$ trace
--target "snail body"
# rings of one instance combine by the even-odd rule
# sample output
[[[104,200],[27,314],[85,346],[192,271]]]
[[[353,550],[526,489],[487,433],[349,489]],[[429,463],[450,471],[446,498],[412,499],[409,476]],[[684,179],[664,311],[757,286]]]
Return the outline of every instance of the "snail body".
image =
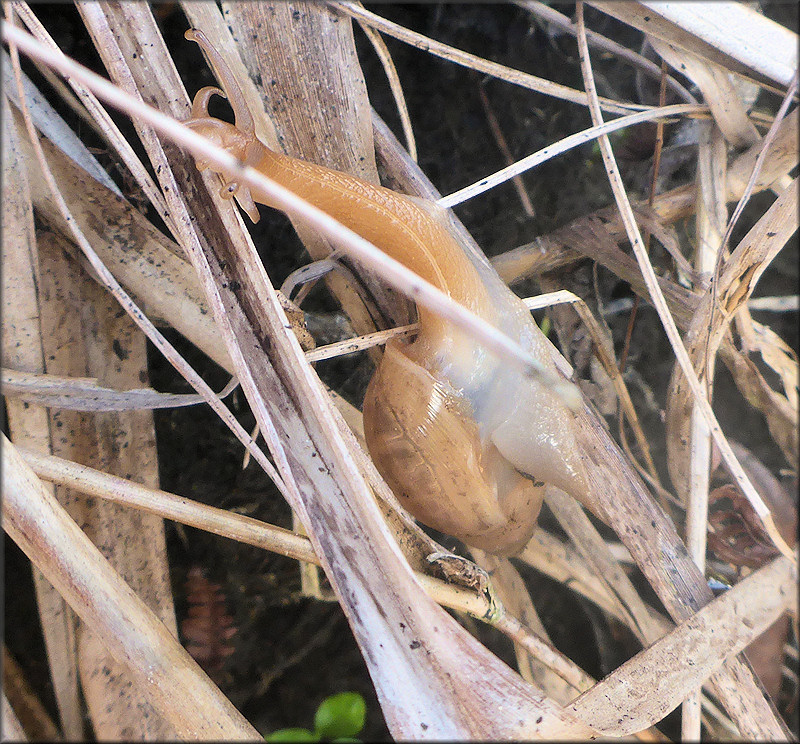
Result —
[[[419,306],[419,332],[413,343],[390,342],[367,390],[363,408],[366,444],[379,471],[404,505],[421,522],[491,553],[507,555],[521,551],[534,531],[547,482],[580,497],[585,490],[583,472],[570,427],[571,415],[564,404],[545,386],[502,363],[474,340],[433,312]],[[189,126],[207,136],[246,163],[318,207],[513,338],[552,369],[546,341],[522,302],[507,288],[487,262],[469,258],[451,233],[446,215],[438,206],[324,167],[275,152],[256,138],[253,119],[231,70],[199,31],[188,31],[186,37],[202,45],[226,91],[205,87],[195,95]],[[220,193],[225,198],[234,197],[254,222],[259,218],[256,202],[273,206],[268,195],[228,181]],[[208,101],[215,93],[228,98],[235,113],[235,126],[208,116]]]

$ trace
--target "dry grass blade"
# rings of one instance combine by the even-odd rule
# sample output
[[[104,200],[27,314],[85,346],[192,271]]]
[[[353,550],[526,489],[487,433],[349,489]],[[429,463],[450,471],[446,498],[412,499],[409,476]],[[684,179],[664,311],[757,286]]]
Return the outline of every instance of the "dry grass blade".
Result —
[[[31,116],[37,129],[46,137],[57,144],[63,152],[85,170],[96,180],[118,196],[122,196],[117,186],[75,133],[56,112],[34,85],[27,76],[23,74],[23,90],[31,112]],[[20,103],[12,65],[7,53],[3,49],[2,60],[3,91],[18,110]]]
[[[4,691],[2,695],[2,709],[0,721],[4,734],[4,740],[25,742],[28,741],[25,731],[22,726]]]
[[[782,85],[788,85],[797,67],[797,35],[742,3],[669,3],[647,2],[622,3],[593,0],[591,5],[643,31],[710,60],[740,74],[748,74],[752,71]]]
[[[378,33],[366,24],[360,23],[362,30],[370,41],[380,59],[386,73],[397,107],[408,151],[411,158],[416,162],[417,158],[417,149],[410,117],[398,74],[386,44]]]
[[[178,395],[161,393],[149,388],[136,389],[123,391],[100,386],[96,379],[20,373],[13,370],[2,369],[0,372],[4,395],[42,406],[79,411],[117,411],[166,408],[193,405],[204,402],[200,395]],[[221,392],[219,398],[226,398],[226,391]]]
[[[602,238],[606,235],[615,240],[625,239],[625,230],[617,210],[605,208],[598,212],[578,219],[538,239],[534,243],[518,247],[493,259],[493,264],[504,280],[512,283],[526,276],[573,263],[584,255],[594,258],[629,282],[635,291],[646,298],[647,291],[641,279],[641,271],[629,272],[604,252]],[[763,167],[753,187],[757,191],[762,191],[796,167],[798,156],[798,143],[796,135],[798,123],[798,110],[794,109],[782,122],[771,146],[765,150],[763,139],[737,157],[727,169],[727,197],[729,201],[738,199],[744,194],[758,157],[764,152]],[[656,196],[652,208],[662,223],[668,225],[690,215],[695,209],[695,188],[691,185],[685,185]],[[674,296],[666,293],[670,309],[681,326],[685,328],[692,311],[681,307]],[[642,205],[636,205],[637,220],[644,220],[648,217]],[[675,292],[688,295],[682,287],[676,287]],[[620,253],[623,261],[627,256]]]
[[[513,178],[518,175],[539,165],[554,157],[611,132],[626,128],[638,123],[680,114],[695,114],[705,112],[707,107],[695,104],[676,104],[624,116],[609,122],[602,122],[590,128],[561,139],[557,142],[527,156],[471,185],[438,200],[439,205],[447,208],[457,205]]]
[[[726,150],[721,130],[715,122],[702,125],[699,148],[698,179],[698,207],[696,220],[697,244],[695,263],[699,275],[712,273],[719,253],[723,250],[723,231],[727,219],[726,200]],[[708,500],[711,465],[711,439],[709,430],[700,412],[693,408],[691,414],[691,430],[689,472],[689,488],[686,517],[686,541],[689,552],[702,573],[706,570],[706,538],[708,527]],[[687,740],[699,739],[701,734],[700,691],[685,700],[682,711],[682,737]],[[712,385],[715,356],[706,360],[708,400],[712,399]]]
[[[729,325],[736,313],[746,302],[758,280],[771,261],[797,229],[798,184],[795,179],[737,246],[726,263],[715,293],[708,292],[699,305],[687,334],[688,353],[698,366],[702,375],[706,378],[705,363],[706,356],[715,352],[728,332]],[[674,372],[670,387],[670,405],[668,413],[668,444],[671,450],[670,458],[672,477],[679,494],[685,493],[687,485],[685,476],[680,467],[674,467],[684,450],[683,438],[689,419],[686,413],[689,399],[685,371]],[[783,450],[790,453],[797,450],[797,426],[790,424],[777,432],[776,440],[784,444]],[[779,419],[770,422],[773,433],[780,424]],[[721,310],[715,313],[714,293]]]
[[[588,599],[636,632],[640,632],[634,617],[621,598],[618,591],[610,591],[605,580],[598,576],[593,566],[595,562],[584,559],[582,552],[571,544],[558,539],[540,528],[518,558],[542,573],[568,586]],[[673,627],[672,623],[665,617],[648,608],[648,613],[654,620],[654,638],[660,638]]]
[[[260,736],[217,689],[178,643],[175,637],[111,567],[98,550],[45,489],[8,440],[2,437],[3,523],[8,534],[40,569],[117,659],[123,660],[139,689],[170,722],[179,736],[194,738],[260,740]]]
[[[576,693],[590,688],[595,681],[555,649],[539,617],[522,577],[511,562],[476,549],[470,549],[476,561],[491,577],[493,590],[497,598],[510,613],[510,617],[502,613],[495,613],[494,625],[504,624],[510,637],[515,640],[515,650],[518,668],[522,677],[528,681],[541,687],[546,694],[560,704],[565,705],[576,697]]]
[[[163,197],[145,168],[125,137],[91,92],[69,80],[76,94],[98,125],[99,130],[119,155],[162,218],[167,225],[171,225],[171,219],[165,207]],[[31,10],[27,3],[18,1],[12,4],[33,35],[51,48],[58,51],[57,45]]]
[[[586,33],[589,44],[612,54],[632,63],[652,78],[660,82],[662,78],[662,71],[659,66],[640,54],[597,33],[587,29]],[[537,0],[515,0],[515,4],[527,10],[532,14],[546,22],[553,24],[573,35],[577,35],[577,30],[573,21],[555,9]],[[665,85],[687,103],[697,103],[693,95],[672,76],[666,76]]]
[[[58,729],[50,718],[45,708],[34,692],[25,678],[21,669],[4,644],[3,649],[3,674],[2,681],[4,704],[8,703],[9,707],[22,724],[19,731],[26,731],[30,740],[43,740],[58,741],[62,740]],[[4,740],[24,740],[14,735],[9,735],[14,729],[6,727],[5,717],[2,722]]]
[[[177,496],[167,492],[146,487],[132,481],[105,473],[58,457],[38,455],[28,450],[20,449],[19,454],[30,468],[41,478],[74,489],[79,492],[149,513],[266,550],[319,566],[320,562],[308,538],[285,529],[244,516]],[[485,621],[490,621],[493,608],[488,598],[473,591],[417,572],[415,575],[430,596],[442,605],[467,613]]]
[[[2,266],[4,331],[2,335],[3,363],[28,372],[44,373],[45,365],[37,288],[39,276],[36,239],[28,177],[22,150],[22,141],[12,117],[8,100],[3,97],[3,114],[2,158],[5,181],[13,179],[18,187],[2,196]],[[75,630],[76,620],[68,606],[38,570],[34,569],[33,574],[37,601],[42,619],[42,628],[62,730],[67,737],[80,738],[84,735],[78,678]],[[36,406],[26,407],[23,402],[8,400],[6,406],[9,434],[17,441],[42,452],[49,453],[51,444],[47,410]]]
[[[387,35],[391,36],[441,58],[511,83],[522,86],[541,93],[585,105],[588,99],[585,93],[552,82],[484,59],[441,43],[386,20],[354,3],[337,1],[329,1],[329,5],[359,21],[365,23]],[[603,109],[615,113],[626,113],[632,110],[639,110],[647,107],[602,99]]]
[[[129,387],[140,383],[147,367],[144,339],[127,316],[112,313],[113,301],[86,276],[72,273],[48,240],[39,240],[41,342],[48,370],[58,375],[95,376],[108,386]],[[162,521],[147,515],[119,514],[107,504],[72,504],[72,509],[103,554],[172,631],[176,632]],[[170,725],[150,708],[139,690],[123,694],[130,682],[126,670],[119,667],[93,629],[81,625],[77,626],[78,658],[84,695],[95,730],[101,737],[148,736],[170,736],[174,732]],[[129,472],[135,470],[143,481],[157,481],[153,424],[149,413],[97,413],[90,418],[77,414],[51,414],[53,429],[66,425],[63,435],[53,438],[53,448],[81,460],[97,460],[111,471]],[[16,49],[10,51],[20,96],[23,91]],[[20,100],[29,138],[36,137],[25,101]],[[64,206],[50,172],[44,167],[44,177],[57,200]],[[69,286],[71,301],[65,301],[61,293]],[[88,327],[80,321],[88,316],[94,321]],[[86,303],[79,309],[74,304],[78,297]]]
[[[696,613],[693,617],[626,663],[573,703],[572,709],[593,708],[604,730],[624,735],[640,730],[650,720],[657,720],[676,707],[687,694],[722,665],[725,659],[740,651],[797,601],[797,591],[791,562],[784,558],[780,558],[755,573]],[[613,700],[614,713],[606,719],[609,700]]]
[[[726,137],[733,145],[742,147],[754,144],[759,138],[755,125],[749,119],[746,107],[733,81],[725,68],[706,61],[699,57],[683,50],[678,50],[657,39],[651,39],[651,43],[658,54],[675,68],[680,70],[690,78],[702,92],[703,99],[711,110],[713,118]]]

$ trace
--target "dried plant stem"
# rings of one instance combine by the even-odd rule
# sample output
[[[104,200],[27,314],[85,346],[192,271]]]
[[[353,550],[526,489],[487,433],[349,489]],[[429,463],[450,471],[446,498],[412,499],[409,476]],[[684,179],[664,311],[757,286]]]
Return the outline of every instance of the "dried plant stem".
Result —
[[[79,80],[107,102],[133,116],[141,119],[165,136],[191,152],[196,158],[212,164],[231,178],[267,194],[286,212],[301,217],[325,234],[335,237],[343,249],[374,270],[391,285],[404,294],[470,334],[488,349],[521,370],[527,376],[536,378],[564,400],[565,404],[573,408],[581,404],[580,392],[572,383],[552,372],[515,341],[395,260],[325,213],[250,167],[244,167],[235,157],[179,122],[129,95],[111,83],[82,66],[49,50],[27,34],[7,24],[2,29],[3,39],[17,46],[28,54]],[[126,305],[131,303],[126,294]],[[113,285],[113,277],[107,278]]]
[[[695,97],[673,77],[665,74],[661,68],[645,57],[618,43],[596,32],[586,29],[587,41],[591,44],[633,64],[652,78],[659,81],[663,80],[670,89],[687,103],[697,103]],[[563,29],[573,35],[577,35],[577,30],[572,20],[558,11],[554,8],[536,0],[513,0],[515,4],[544,20]]]
[[[365,23],[388,35],[400,40],[424,51],[454,63],[543,94],[580,104],[587,105],[588,99],[585,93],[487,60],[454,48],[387,20],[365,9],[359,5],[347,1],[329,2],[330,6],[361,22]],[[605,110],[616,113],[624,113],[634,110],[641,110],[648,107],[605,99],[601,99],[601,105]]]
[[[391,340],[411,337],[417,333],[418,329],[417,323],[376,332],[319,347],[304,353],[308,362],[316,362],[321,360],[339,357],[384,344]]]
[[[99,386],[95,378],[81,378],[48,374],[26,373],[0,367],[0,381],[5,396],[17,398],[28,403],[68,410],[83,411],[110,411],[147,410],[195,405],[204,402],[203,396],[192,394],[175,394],[161,393],[149,388],[121,390]],[[218,396],[222,400],[239,385],[234,378]]]
[[[398,113],[405,138],[408,152],[413,161],[417,162],[417,148],[410,117],[399,77],[390,53],[380,34],[364,22],[359,21],[360,26],[375,50],[385,70],[393,96],[397,105]]]
[[[712,285],[712,317],[709,325],[713,328],[713,314],[716,309],[716,293],[722,270],[722,264],[726,254],[728,244],[734,228],[751,196],[770,150],[770,146],[775,139],[781,124],[787,114],[789,106],[793,101],[797,93],[799,73],[795,73],[773,122],[761,143],[761,150],[757,156],[743,193],[739,199],[720,242],[720,249],[715,257],[714,272],[714,281]]]
[[[711,272],[722,249],[722,232],[727,218],[726,201],[726,148],[722,133],[713,121],[702,124],[699,151],[698,186],[696,269],[700,275]],[[701,572],[705,574],[711,451],[711,438],[709,429],[700,411],[694,406],[691,412],[690,474],[686,518],[686,544],[689,552]],[[699,690],[687,698],[682,707],[681,733],[684,741],[699,740],[701,735],[701,694]],[[715,355],[704,360],[705,380],[708,399],[711,400]]]
[[[309,538],[274,525],[184,498],[168,492],[149,488],[133,481],[106,473],[59,457],[39,454],[23,448],[17,448],[19,455],[37,476],[48,481],[66,486],[82,493],[136,509],[140,509],[167,519],[317,566],[321,565]],[[496,609],[486,596],[416,571],[414,575],[429,595],[442,605],[467,613],[490,623]]]
[[[18,447],[18,454],[37,476],[86,494],[140,510],[316,566],[321,564],[308,538],[277,526],[190,500],[165,491],[152,489],[129,480],[54,456],[43,455]],[[490,599],[484,594],[448,583],[417,571],[414,576],[429,596],[442,605],[468,614],[490,624],[524,646],[536,658],[572,685],[579,693],[589,689],[595,682],[564,655],[537,637],[499,604],[496,598]]]
[[[447,208],[457,205],[513,178],[518,175],[539,165],[554,157],[607,134],[642,122],[678,115],[695,115],[707,113],[707,107],[696,104],[676,104],[630,114],[608,122],[601,122],[587,129],[568,136],[531,154],[467,187],[441,198],[436,202],[441,206]]]
[[[24,729],[9,701],[4,691],[2,697],[2,706],[1,717],[4,741],[15,741],[24,742],[29,740]]]
[[[478,92],[491,130],[501,152],[508,166],[512,165],[515,162],[505,137],[495,114],[489,101],[483,84],[478,84]],[[528,217],[535,217],[534,209],[520,174],[516,174],[512,179],[514,187],[517,193],[524,211]]]
[[[545,664],[580,693],[589,690],[596,682],[593,678],[578,667],[549,643],[545,641],[528,629],[516,617],[503,613],[493,619],[492,624],[530,653],[532,657]]]
[[[170,226],[172,221],[161,192],[125,137],[94,95],[81,85],[70,79],[69,81],[78,97],[94,120],[100,124],[98,131],[109,140],[144,192],[165,223]],[[60,54],[60,49],[26,2],[15,0],[12,4],[25,24],[35,37]]]
[[[624,189],[608,138],[604,135],[599,140],[602,154],[617,203],[653,304],[658,313],[681,368],[691,388],[695,402],[706,420],[716,443],[730,472],[750,502],[779,551],[797,566],[797,557],[778,531],[769,509],[755,489],[734,454],[710,406],[691,363],[645,250],[634,214]],[[582,68],[587,89],[591,94],[590,98],[595,99],[594,86],[585,35],[582,31],[578,37]],[[598,104],[594,99],[590,106],[593,122],[598,126],[603,120]],[[577,5],[579,29],[583,30],[583,15],[582,2]]]

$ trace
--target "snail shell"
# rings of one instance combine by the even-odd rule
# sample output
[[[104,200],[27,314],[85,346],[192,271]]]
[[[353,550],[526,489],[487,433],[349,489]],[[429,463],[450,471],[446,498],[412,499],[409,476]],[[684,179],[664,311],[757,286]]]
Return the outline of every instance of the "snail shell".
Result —
[[[366,441],[373,461],[402,504],[422,523],[460,539],[472,546],[500,555],[512,555],[523,548],[534,532],[544,493],[544,483],[536,483],[519,472],[502,456],[491,442],[483,442],[469,401],[444,379],[438,379],[408,355],[409,345],[388,344],[381,362],[368,387],[363,408]]]

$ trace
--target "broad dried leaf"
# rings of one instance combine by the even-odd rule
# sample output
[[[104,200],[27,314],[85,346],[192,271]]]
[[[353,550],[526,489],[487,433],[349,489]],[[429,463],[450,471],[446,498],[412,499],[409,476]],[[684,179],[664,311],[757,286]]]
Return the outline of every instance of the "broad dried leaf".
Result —
[[[636,2],[621,2],[613,0],[590,0],[591,5],[641,30],[734,71],[745,74],[757,73],[784,86],[788,85],[797,68],[798,52],[798,39],[796,34],[762,15],[744,3],[732,2],[725,3],[711,2],[674,3],[655,0]]]
[[[573,703],[574,711],[594,709],[594,720],[600,722],[604,731],[623,736],[640,730],[653,720],[659,720],[678,705],[692,690],[698,688],[725,660],[741,650],[798,601],[793,566],[787,558],[780,557],[766,567],[756,572],[699,611],[664,637],[624,664]]]
[[[3,101],[2,161],[5,182],[13,181],[17,187],[4,192],[2,210],[3,321],[2,348],[3,363],[19,371],[41,373],[45,372],[38,292],[39,269],[28,174],[22,150],[24,137],[20,136],[11,113],[11,107],[4,96]],[[78,687],[77,654],[75,635],[76,618],[64,601],[38,570],[34,569],[33,575],[50,670],[64,734],[71,738],[83,738],[83,726]],[[50,454],[51,444],[47,409],[37,406],[27,406],[20,401],[6,400],[9,435],[17,442],[44,454]]]

